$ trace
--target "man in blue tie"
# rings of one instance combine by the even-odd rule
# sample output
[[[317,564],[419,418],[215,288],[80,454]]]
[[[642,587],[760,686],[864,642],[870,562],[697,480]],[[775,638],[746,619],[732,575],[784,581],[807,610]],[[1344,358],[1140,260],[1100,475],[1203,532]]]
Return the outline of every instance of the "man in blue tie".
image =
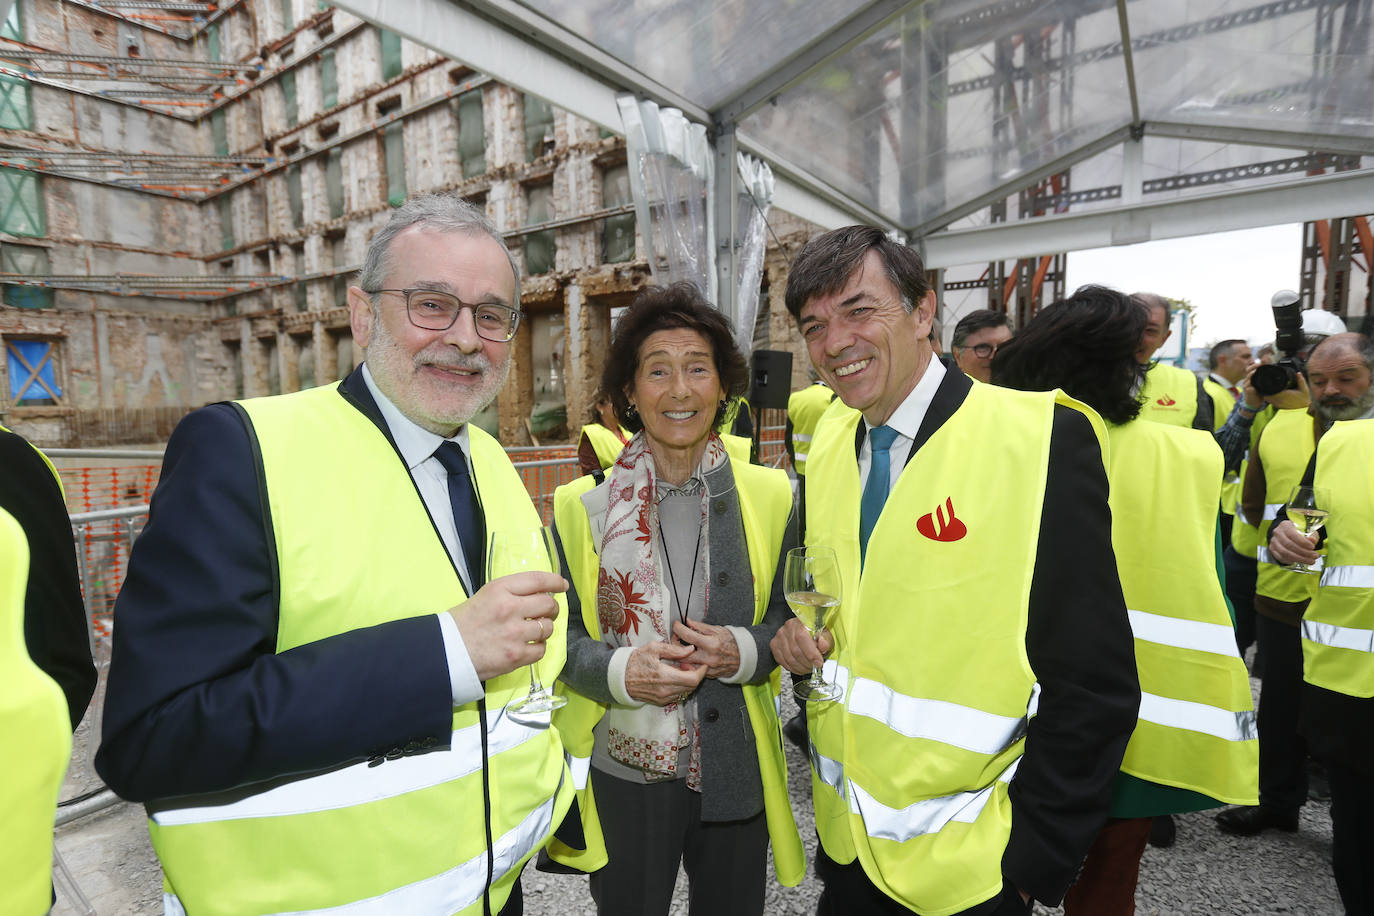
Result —
[[[1111,785],[1136,719],[1139,694],[1130,632],[1111,546],[1099,417],[1059,392],[1028,394],[977,384],[934,359],[927,338],[936,303],[918,254],[873,227],[853,226],[809,241],[791,267],[786,296],[815,368],[851,411],[831,410],[815,433],[808,461],[807,542],[835,548],[844,580],[842,604],[816,642],[796,620],[788,623],[771,643],[776,659],[796,674],[824,662],[828,677],[846,688],[840,701],[807,703],[822,893],[818,915],[915,913],[979,915],[1029,913],[1032,897],[1053,906],[1062,899],[1107,813]]]
[[[515,721],[506,708],[529,690],[531,664],[552,684],[564,659],[563,578],[550,572],[526,572],[483,583],[484,544],[490,529],[539,526],[541,519],[499,443],[467,421],[493,400],[506,379],[519,318],[519,272],[493,224],[460,197],[423,195],[394,210],[370,243],[358,281],[347,293],[352,332],[366,360],[342,382],[280,396],[216,404],[188,415],[168,442],[162,476],[115,609],[118,622],[97,770],[121,796],[148,803],[150,832],[166,876],[168,912],[294,912],[519,914],[519,872],[566,815],[574,790],[556,730]]]

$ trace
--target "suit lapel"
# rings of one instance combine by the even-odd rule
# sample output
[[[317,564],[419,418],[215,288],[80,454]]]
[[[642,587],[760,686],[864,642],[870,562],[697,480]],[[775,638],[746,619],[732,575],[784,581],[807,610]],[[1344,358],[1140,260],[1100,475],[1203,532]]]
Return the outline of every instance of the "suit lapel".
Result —
[[[947,369],[927,410],[905,461],[904,466],[944,423],[950,419],[962,404],[972,387],[972,380],[959,369]]]

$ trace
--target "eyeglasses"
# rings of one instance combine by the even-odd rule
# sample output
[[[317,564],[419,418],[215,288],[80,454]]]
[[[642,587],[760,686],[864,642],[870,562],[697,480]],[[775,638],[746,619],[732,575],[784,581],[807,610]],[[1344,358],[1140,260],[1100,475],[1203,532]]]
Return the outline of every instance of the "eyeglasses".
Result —
[[[441,331],[452,328],[464,308],[472,310],[475,329],[479,337],[496,342],[507,342],[514,337],[519,325],[521,315],[519,311],[497,303],[468,304],[451,295],[433,290],[413,289],[377,289],[371,293],[397,293],[405,297],[407,315],[411,324],[421,329]]]
[[[982,343],[968,347],[961,347],[958,349],[963,349],[972,350],[975,355],[982,359],[987,359],[992,357],[998,350],[998,344]]]

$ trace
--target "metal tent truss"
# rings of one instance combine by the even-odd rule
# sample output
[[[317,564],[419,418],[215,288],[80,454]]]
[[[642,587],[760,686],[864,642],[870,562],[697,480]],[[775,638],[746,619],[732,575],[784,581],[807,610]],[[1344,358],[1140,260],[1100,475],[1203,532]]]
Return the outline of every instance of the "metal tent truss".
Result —
[[[742,149],[770,162],[777,180],[774,206],[826,227],[860,220],[881,225],[924,248],[930,267],[946,267],[1178,236],[1374,212],[1374,20],[1370,0],[840,0],[807,4],[776,0],[701,3],[694,0],[342,0],[345,9],[609,129],[621,130],[614,97],[625,91],[670,107],[707,126],[721,160]],[[718,275],[729,272],[734,249],[726,220],[717,219]],[[731,180],[715,188],[719,214],[737,197]]]

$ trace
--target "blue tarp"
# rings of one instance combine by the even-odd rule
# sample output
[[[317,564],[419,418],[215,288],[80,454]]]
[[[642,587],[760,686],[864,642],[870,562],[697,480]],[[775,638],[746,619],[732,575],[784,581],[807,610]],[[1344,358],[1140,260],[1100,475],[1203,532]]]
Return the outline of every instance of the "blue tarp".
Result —
[[[55,380],[54,365],[49,356],[51,343],[45,341],[11,340],[6,343],[11,399],[17,403],[24,400],[51,400],[53,396],[39,381],[45,383],[58,398],[62,393]],[[44,363],[38,374],[23,392],[20,388],[30,377],[32,369],[25,367],[24,362],[30,367],[37,366],[40,362]]]

